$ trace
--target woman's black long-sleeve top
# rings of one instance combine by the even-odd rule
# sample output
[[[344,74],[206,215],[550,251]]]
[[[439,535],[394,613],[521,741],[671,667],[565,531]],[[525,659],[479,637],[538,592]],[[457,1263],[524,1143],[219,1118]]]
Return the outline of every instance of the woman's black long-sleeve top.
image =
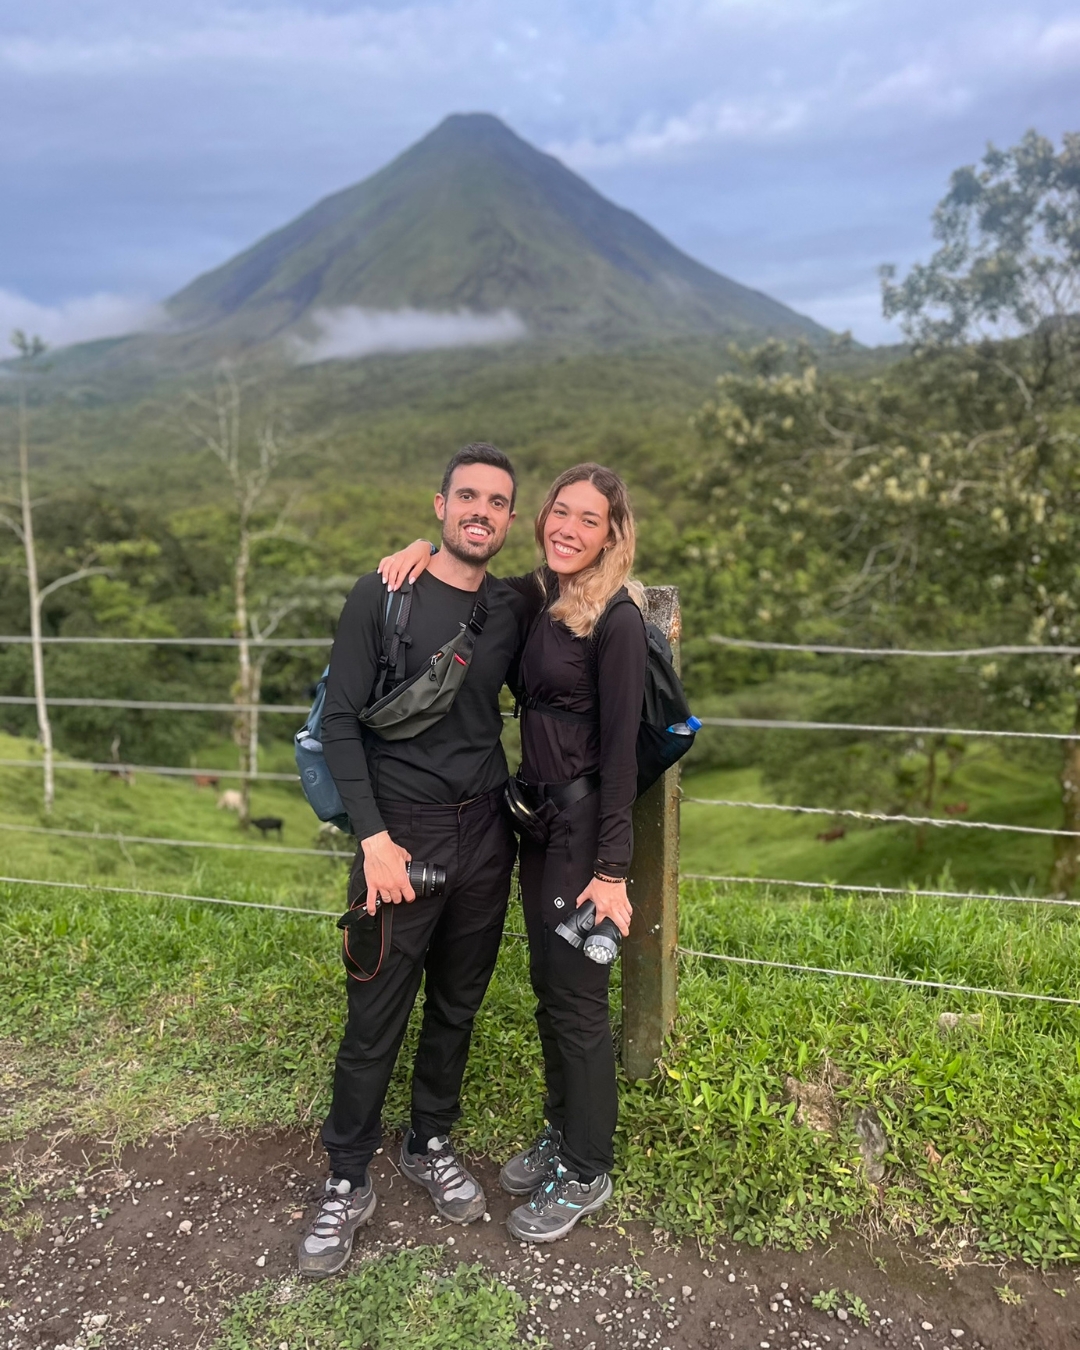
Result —
[[[524,697],[572,713],[587,715],[587,722],[567,722],[525,705],[521,716],[522,778],[531,784],[563,783],[594,771],[600,774],[600,814],[595,870],[607,876],[626,877],[633,850],[632,813],[637,781],[636,743],[643,702],[647,652],[647,641],[641,612],[634,603],[616,603],[604,617],[598,640],[577,637],[545,610],[532,625],[520,662],[520,684]],[[549,596],[557,596],[552,575]]]

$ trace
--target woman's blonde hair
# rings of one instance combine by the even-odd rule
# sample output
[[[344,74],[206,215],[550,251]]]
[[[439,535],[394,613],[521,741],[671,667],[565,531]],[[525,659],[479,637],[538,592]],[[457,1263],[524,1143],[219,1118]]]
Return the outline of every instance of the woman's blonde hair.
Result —
[[[644,589],[630,577],[635,555],[636,533],[633,513],[626,485],[618,474],[596,463],[583,463],[564,471],[553,483],[536,519],[534,536],[543,555],[544,551],[544,527],[559,494],[566,487],[579,482],[588,482],[607,499],[609,510],[609,539],[597,560],[589,567],[570,577],[550,610],[553,617],[560,620],[578,637],[589,637],[609,602],[624,585],[635,603],[644,608]],[[543,584],[543,562],[539,573]]]

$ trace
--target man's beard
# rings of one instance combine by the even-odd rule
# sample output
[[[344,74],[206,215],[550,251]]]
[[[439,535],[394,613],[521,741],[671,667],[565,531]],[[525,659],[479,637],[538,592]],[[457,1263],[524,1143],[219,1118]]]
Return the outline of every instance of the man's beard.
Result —
[[[444,522],[441,544],[444,549],[455,558],[467,564],[482,564],[487,562],[500,551],[505,541],[505,534],[501,538],[488,521],[471,518],[460,522],[455,537],[449,536]],[[482,524],[491,531],[486,549],[479,545],[459,542],[459,536],[463,536],[465,527],[470,524]]]

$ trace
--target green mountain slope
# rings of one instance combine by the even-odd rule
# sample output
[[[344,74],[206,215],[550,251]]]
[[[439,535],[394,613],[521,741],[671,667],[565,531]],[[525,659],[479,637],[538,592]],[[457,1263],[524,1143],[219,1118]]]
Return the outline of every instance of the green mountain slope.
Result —
[[[761,293],[740,285],[688,257],[632,213],[615,206],[554,158],[536,150],[492,115],[454,115],[368,180],[329,197],[222,266],[196,279],[168,302],[171,314],[182,328],[243,344],[259,344],[284,334],[312,335],[317,312],[351,306],[380,310],[516,312],[535,336],[584,336],[601,342],[715,333],[748,338],[766,334],[824,336],[824,329]]]

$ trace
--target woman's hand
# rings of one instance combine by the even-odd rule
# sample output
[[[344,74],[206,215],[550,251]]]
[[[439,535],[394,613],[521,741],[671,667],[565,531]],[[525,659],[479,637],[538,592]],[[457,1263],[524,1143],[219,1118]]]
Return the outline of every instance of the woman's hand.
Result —
[[[426,569],[432,556],[430,542],[422,540],[416,540],[405,548],[391,555],[382,558],[377,568],[378,572],[391,592],[396,591],[406,578],[413,583]]]
[[[577,898],[576,904],[579,908],[585,901],[592,900],[595,905],[597,926],[604,918],[611,918],[624,938],[628,936],[632,914],[632,907],[628,899],[625,880],[615,881],[603,881],[595,877]]]

